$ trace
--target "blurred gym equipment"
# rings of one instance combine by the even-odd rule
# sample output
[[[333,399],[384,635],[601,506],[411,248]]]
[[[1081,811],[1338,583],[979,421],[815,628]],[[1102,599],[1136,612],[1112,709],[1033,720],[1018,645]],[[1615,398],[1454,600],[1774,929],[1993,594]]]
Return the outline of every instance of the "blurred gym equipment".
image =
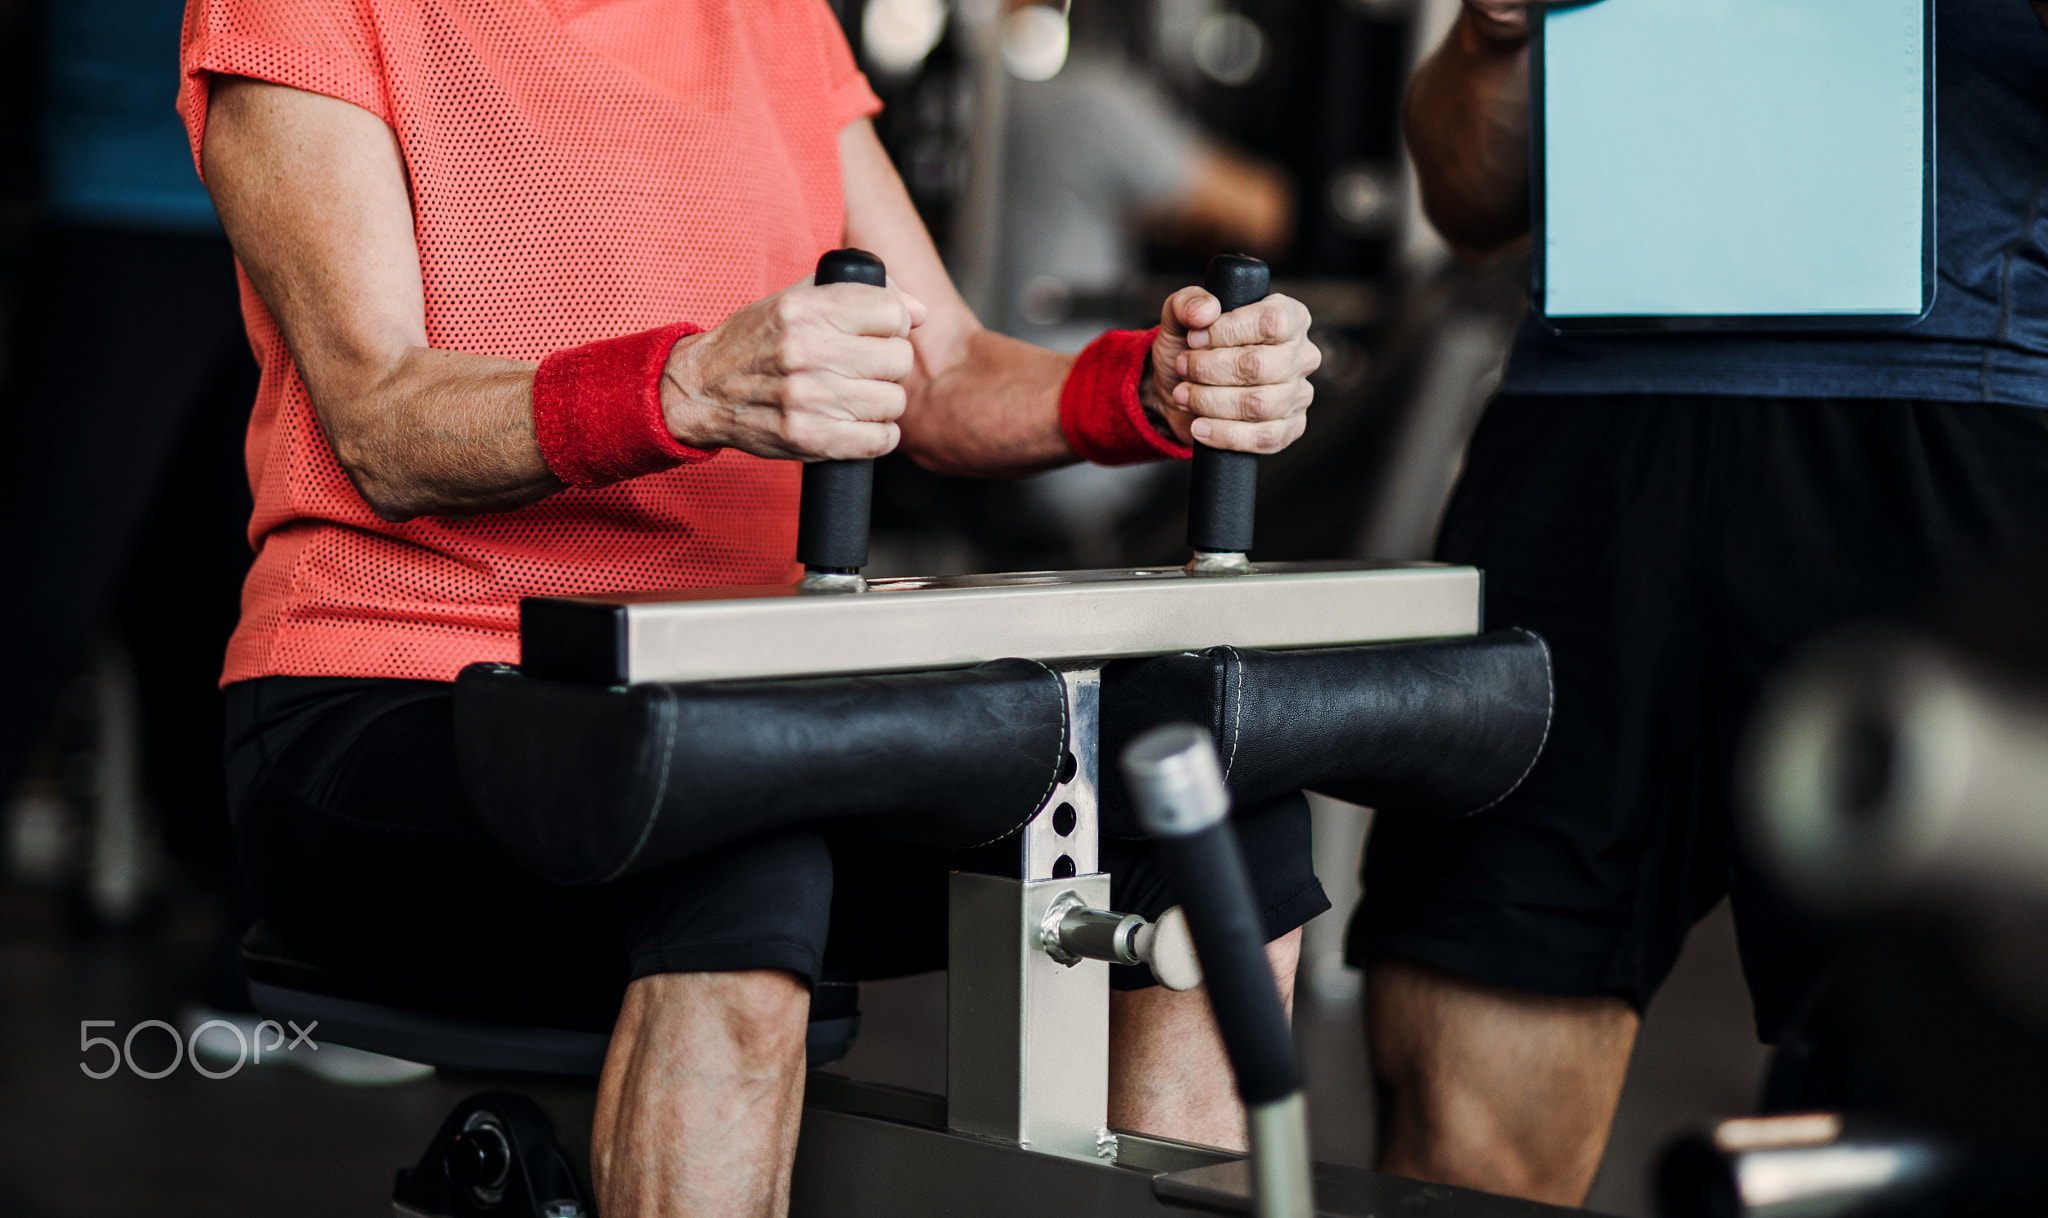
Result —
[[[2039,1212],[2048,1202],[2048,1121],[2038,1101],[2048,1081],[2048,660],[2037,625],[2043,567],[1962,593],[1931,625],[1856,630],[1821,643],[1786,673],[1749,728],[1747,810],[1766,858],[1786,886],[1839,929],[1844,955],[1782,1050],[1793,1058],[1773,1081],[1777,1106],[1837,1109],[1730,1122],[1671,1148],[1659,1173],[1660,1212],[1669,1215],[1980,1215]]]

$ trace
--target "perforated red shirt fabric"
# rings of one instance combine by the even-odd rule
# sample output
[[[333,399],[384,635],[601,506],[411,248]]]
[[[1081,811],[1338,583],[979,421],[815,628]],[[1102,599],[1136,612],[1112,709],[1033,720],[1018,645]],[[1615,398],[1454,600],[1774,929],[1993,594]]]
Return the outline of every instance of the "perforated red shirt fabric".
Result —
[[[408,173],[431,346],[537,361],[551,351],[680,321],[713,326],[736,309],[801,279],[842,237],[845,216],[835,136],[847,123],[880,110],[824,0],[189,0],[178,106],[198,156],[213,72],[247,76],[336,97],[375,113],[395,131]],[[726,450],[711,460],[597,489],[570,489],[517,511],[472,518],[382,522],[354,490],[326,441],[280,332],[244,276],[244,317],[263,374],[245,449],[256,505],[249,536],[257,550],[222,683],[278,674],[450,679],[468,662],[518,660],[517,603],[522,596],[778,581],[792,578],[799,467]]]

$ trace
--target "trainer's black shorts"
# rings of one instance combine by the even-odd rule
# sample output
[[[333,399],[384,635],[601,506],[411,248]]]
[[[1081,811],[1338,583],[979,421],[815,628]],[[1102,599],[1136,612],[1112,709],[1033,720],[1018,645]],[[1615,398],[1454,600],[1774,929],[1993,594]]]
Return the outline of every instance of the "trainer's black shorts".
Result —
[[[609,1027],[628,981],[657,973],[784,969],[810,982],[902,976],[945,967],[946,873],[975,863],[973,852],[912,848],[819,826],[746,840],[685,863],[593,889],[555,886],[517,868],[483,833],[456,776],[452,684],[419,681],[270,677],[227,687],[227,765],[237,847],[257,905],[284,943],[367,995],[453,1013],[566,1026]],[[1270,937],[1278,937],[1329,907],[1311,864],[1307,806],[1298,794],[1236,818]],[[1116,908],[1154,918],[1174,902],[1147,845],[1103,839],[1100,856]],[[1111,984],[1129,990],[1152,984],[1148,969],[1117,966]]]
[[[1502,396],[1492,403],[1476,433],[1439,540],[1438,558],[1483,568],[1487,626],[1527,626],[1549,639],[1556,670],[1556,716],[1546,751],[1521,788],[1487,813],[1451,823],[1382,816],[1373,831],[1347,953],[1355,964],[1388,952],[1520,991],[1565,995],[1619,994],[1641,1010],[1667,975],[1692,923],[1730,895],[1760,1037],[1773,1042],[1829,959],[1828,937],[1762,883],[1728,816],[1732,755],[1760,684],[1808,638],[1849,620],[1910,614],[1962,569],[2018,550],[2048,531],[2048,411],[1992,404],[1655,396],[1597,397]]]

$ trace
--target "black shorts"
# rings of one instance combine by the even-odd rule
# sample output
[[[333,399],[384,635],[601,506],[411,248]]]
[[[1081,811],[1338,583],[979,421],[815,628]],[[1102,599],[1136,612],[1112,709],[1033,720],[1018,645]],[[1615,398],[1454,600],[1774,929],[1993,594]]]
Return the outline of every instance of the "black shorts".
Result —
[[[1437,557],[1483,568],[1487,626],[1529,626],[1549,639],[1557,672],[1556,716],[1547,750],[1522,787],[1499,806],[1468,820],[1441,823],[1382,816],[1372,834],[1348,950],[1353,963],[1390,952],[1515,990],[1560,995],[1619,994],[1641,1010],[1670,971],[1689,927],[1725,894],[1731,897],[1760,1036],[1773,1042],[1829,959],[1828,936],[1762,883],[1729,819],[1732,755],[1760,684],[1808,638],[1849,620],[1907,614],[1938,593],[1960,569],[2021,549],[2048,530],[2048,411],[2002,405],[1660,396],[1567,398],[1501,396],[1485,413],[1443,528]]]
[[[819,825],[749,839],[678,865],[592,889],[559,887],[520,870],[484,835],[462,791],[455,764],[452,684],[415,681],[273,677],[228,686],[227,765],[237,847],[258,907],[285,944],[369,996],[456,1014],[590,1028],[608,1028],[628,981],[657,973],[784,969],[812,983],[908,975],[946,966],[946,872],[975,864],[973,852],[910,848]],[[1239,816],[1238,823],[1270,938],[1282,935],[1329,907],[1311,866],[1307,804],[1297,795]],[[1100,855],[1116,908],[1154,918],[1174,902],[1147,844],[1103,839]],[[1151,985],[1149,969],[1113,967],[1112,984],[1128,990]]]

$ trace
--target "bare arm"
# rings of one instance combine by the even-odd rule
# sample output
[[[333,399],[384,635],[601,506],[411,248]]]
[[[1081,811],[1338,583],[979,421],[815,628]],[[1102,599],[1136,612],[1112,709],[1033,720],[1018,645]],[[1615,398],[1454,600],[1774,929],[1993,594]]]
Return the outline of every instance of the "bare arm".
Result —
[[[1029,472],[1075,461],[1058,425],[1057,396],[1072,358],[985,330],[961,298],[870,123],[851,123],[838,137],[846,203],[846,244],[875,253],[887,266],[892,282],[925,304],[929,315],[910,337],[916,353],[915,369],[903,382],[909,398],[902,422],[904,451],[924,466],[946,473],[986,476]]]
[[[2030,0],[2031,5],[2044,28],[2048,28],[2048,0]]]
[[[1528,226],[1529,140],[1528,9],[1523,0],[1468,0],[1443,45],[1422,65],[1410,87],[1404,119],[1406,138],[1419,173],[1426,213],[1462,256],[1479,259],[1503,249],[1526,233]]]
[[[428,347],[422,281],[403,163],[392,133],[376,116],[335,98],[241,78],[215,78],[202,160],[209,189],[239,258],[287,341],[324,431],[351,481],[379,516],[465,515],[514,509],[563,489],[541,456],[532,421],[533,363]],[[665,419],[677,440],[699,448],[735,447],[766,457],[871,457],[893,448],[913,354],[906,335],[923,318],[923,305],[895,290],[800,284],[734,313],[713,330],[676,343],[661,388]]]
[[[943,473],[988,476],[1029,472],[1075,461],[1059,427],[1057,399],[1073,358],[986,330],[959,297],[871,125],[864,121],[847,126],[839,139],[847,202],[847,241],[882,256],[895,282],[929,306],[929,318],[910,334],[918,364],[904,384],[910,398],[903,422],[903,449],[922,465]],[[1150,405],[1184,442],[1193,436],[1219,447],[1265,452],[1281,449],[1301,434],[1312,392],[1306,378],[1319,364],[1318,350],[1306,338],[1309,316],[1301,304],[1279,294],[1223,318],[1216,299],[1193,286],[1166,301],[1145,392]]]
[[[1287,175],[1272,166],[1215,146],[1199,149],[1178,195],[1146,211],[1147,228],[1164,238],[1191,247],[1238,249],[1264,257],[1273,257],[1284,251],[1291,240],[1295,198]]]
[[[330,442],[359,492],[380,515],[396,520],[431,511],[468,513],[507,510],[541,498],[562,488],[540,457],[530,416],[531,363],[427,347],[422,282],[405,177],[394,136],[376,116],[334,98],[222,76],[214,81],[203,158],[206,179],[226,231],[244,267],[284,334]]]
[[[421,277],[402,160],[392,134],[377,117],[335,98],[223,76],[215,80],[202,160],[209,188],[239,257],[290,346],[319,420],[343,468],[373,510],[390,520],[511,510],[562,489],[542,458],[532,423],[532,363],[427,347]],[[675,343],[663,375],[662,408],[671,434],[694,448],[733,447],[769,458],[829,459],[879,456],[897,446],[900,418],[913,434],[912,455],[935,469],[981,475],[1023,472],[1073,460],[1058,427],[1057,396],[1071,359],[984,331],[960,301],[868,124],[861,121],[842,133],[850,238],[882,255],[896,274],[891,288],[800,283],[739,310],[710,331]],[[1281,297],[1234,314],[1211,333],[1217,302],[1196,288],[1170,300],[1148,393],[1183,438],[1199,425],[1217,445],[1271,451],[1300,433],[1315,356],[1302,307]],[[938,301],[932,325],[915,292]]]

